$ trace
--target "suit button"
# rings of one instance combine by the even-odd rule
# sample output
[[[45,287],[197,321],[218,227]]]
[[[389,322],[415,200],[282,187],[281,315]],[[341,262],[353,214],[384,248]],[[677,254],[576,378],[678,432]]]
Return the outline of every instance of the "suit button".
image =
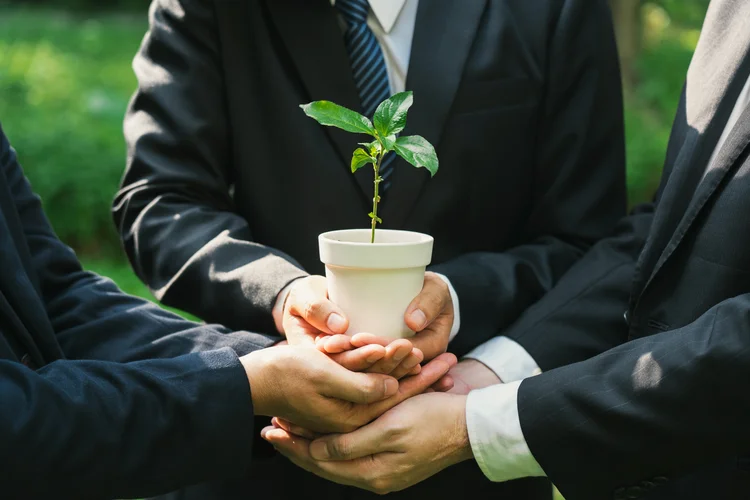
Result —
[[[28,368],[35,370],[34,365],[30,355],[27,353],[21,357],[21,363]]]
[[[669,480],[667,477],[659,476],[657,477],[652,478],[652,482],[653,482],[657,485],[662,485],[668,482]]]
[[[630,326],[630,314],[629,310],[625,310],[623,314],[623,318],[625,322],[626,325]]]

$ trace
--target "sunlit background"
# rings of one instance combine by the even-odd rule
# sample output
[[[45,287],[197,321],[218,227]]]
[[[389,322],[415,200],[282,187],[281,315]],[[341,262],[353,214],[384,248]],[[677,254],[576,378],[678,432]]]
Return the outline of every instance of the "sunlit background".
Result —
[[[0,121],[11,140],[60,237],[77,250],[86,267],[113,278],[125,291],[148,297],[148,292],[132,273],[117,240],[110,214],[111,202],[124,167],[125,151],[122,135],[122,116],[136,84],[131,68],[132,59],[147,28],[147,0],[84,0],[14,1],[0,3]],[[621,48],[626,92],[626,116],[629,189],[631,204],[649,199],[657,186],[674,110],[709,0],[611,0]]]

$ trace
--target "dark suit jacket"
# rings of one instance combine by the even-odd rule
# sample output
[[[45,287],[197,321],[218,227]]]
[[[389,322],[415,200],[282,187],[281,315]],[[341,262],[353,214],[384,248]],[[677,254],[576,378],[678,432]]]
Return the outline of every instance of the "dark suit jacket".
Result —
[[[750,409],[750,277],[750,108],[746,109],[713,163],[708,162],[750,72],[750,4],[743,0],[714,0],[711,4],[675,120],[654,213],[645,209],[623,221],[618,236],[601,242],[570,271],[557,288],[532,308],[508,333],[530,351],[547,373],[522,382],[518,398],[523,432],[535,457],[568,500],[644,498],[651,499],[747,499],[750,495],[750,431],[748,425]]]
[[[367,226],[372,194],[371,170],[363,169],[354,177],[347,166],[360,137],[320,126],[303,114],[298,104],[325,98],[358,109],[358,100],[339,24],[329,0],[154,1],[151,12],[151,28],[134,63],[140,86],[124,123],[129,149],[127,170],[113,210],[123,243],[135,270],[161,301],[234,328],[274,331],[270,311],[278,293],[288,282],[307,273],[322,273],[316,236],[327,230]],[[432,270],[445,274],[458,292],[463,329],[451,347],[458,355],[494,336],[549,290],[593,242],[607,235],[625,212],[623,125],[619,68],[606,0],[428,0],[419,4],[407,85],[416,95],[405,133],[423,135],[436,146],[442,165],[435,179],[397,159],[392,189],[383,196],[383,227],[422,231],[436,237]]]
[[[237,355],[268,346],[274,339],[186,322],[148,302],[122,294],[111,281],[83,271],[73,252],[59,241],[48,224],[38,197],[34,195],[6,138],[0,128],[0,344],[0,489],[2,498],[101,498],[146,496],[203,480],[243,474],[248,470],[254,434],[252,404],[247,379]]]

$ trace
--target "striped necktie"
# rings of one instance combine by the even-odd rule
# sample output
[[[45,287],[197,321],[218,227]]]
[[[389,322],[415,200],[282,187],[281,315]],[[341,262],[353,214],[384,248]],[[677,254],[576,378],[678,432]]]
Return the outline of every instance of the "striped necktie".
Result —
[[[355,84],[358,91],[363,112],[367,117],[372,118],[378,105],[390,96],[391,92],[385,59],[381,48],[374,34],[367,24],[367,19],[369,11],[369,0],[336,0],[335,6],[346,22],[347,28],[344,36],[346,48],[350,59]],[[380,187],[382,192],[386,192],[389,188],[395,155],[391,153],[383,161],[380,171],[383,181]]]

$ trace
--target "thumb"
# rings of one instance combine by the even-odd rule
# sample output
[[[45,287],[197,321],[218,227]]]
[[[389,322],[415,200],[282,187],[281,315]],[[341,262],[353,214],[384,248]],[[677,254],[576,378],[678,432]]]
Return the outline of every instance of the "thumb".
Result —
[[[368,404],[378,402],[389,398],[399,392],[399,384],[396,379],[388,375],[369,373],[358,373],[352,372],[334,363],[335,368],[331,370],[322,390],[323,395],[333,398],[357,404]]]
[[[371,420],[378,417],[401,402],[424,392],[449,372],[451,368],[457,364],[457,358],[452,353],[444,353],[425,365],[419,374],[408,377],[401,381],[397,394],[393,397],[376,403],[371,405],[364,410],[368,415]]]
[[[328,298],[326,279],[321,276],[311,276],[300,281],[293,287],[287,300],[287,306],[291,314],[302,319],[318,331],[330,334],[344,334],[348,329],[349,325],[348,320],[341,310]]]
[[[443,311],[451,301],[450,291],[447,284],[439,277],[435,273],[427,272],[425,276],[423,288],[419,295],[411,302],[405,314],[405,321],[408,327],[414,331],[419,332],[423,330],[433,322]]]

